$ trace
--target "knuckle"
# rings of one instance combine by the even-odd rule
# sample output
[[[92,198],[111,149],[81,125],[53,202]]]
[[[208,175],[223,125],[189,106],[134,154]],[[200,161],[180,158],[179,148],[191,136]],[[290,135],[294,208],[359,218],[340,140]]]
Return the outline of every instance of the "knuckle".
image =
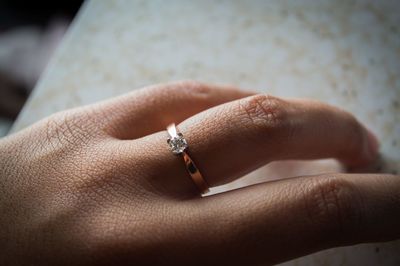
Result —
[[[185,81],[180,81],[174,84],[177,90],[181,91],[179,92],[184,92],[190,95],[198,96],[202,96],[207,95],[210,93],[210,87],[207,85],[203,83],[193,80],[183,80]]]
[[[142,92],[149,95],[147,96],[157,95],[161,98],[167,99],[172,97],[189,98],[194,98],[199,100],[203,100],[208,98],[212,93],[212,88],[207,84],[192,80],[185,80],[181,81],[177,81],[165,84],[156,85],[148,88]]]
[[[77,120],[79,120],[79,125],[85,125],[80,127],[85,130],[85,134],[90,137],[99,136],[104,136],[108,134],[108,130],[117,130],[112,126],[112,122],[114,118],[111,114],[117,114],[119,113],[124,114],[128,108],[127,104],[121,101],[122,102],[113,106],[108,106],[107,109],[103,103],[97,103],[96,105],[83,107],[80,110]]]
[[[52,145],[53,145],[53,148],[58,147],[58,145],[63,145],[65,141],[65,137],[64,130],[62,129],[62,125],[61,121],[63,120],[60,119],[61,115],[59,114],[54,114],[47,118],[46,117],[45,123],[46,141]]]
[[[335,176],[325,176],[321,179],[318,179],[311,181],[311,185],[306,189],[305,196],[306,210],[311,224],[327,233],[338,233],[338,237],[344,233],[351,233],[356,226],[360,226],[361,216],[361,200],[359,192],[351,182],[337,175]]]
[[[93,131],[88,130],[87,124],[83,114],[81,114],[78,112],[68,111],[64,111],[49,117],[45,120],[45,124],[46,140],[50,143],[58,145],[75,145],[78,143],[86,143],[90,137]]]
[[[265,125],[274,127],[282,125],[285,121],[285,110],[284,106],[285,102],[283,100],[273,96],[265,94],[261,94],[239,100],[239,114],[247,120],[256,125],[265,126]]]

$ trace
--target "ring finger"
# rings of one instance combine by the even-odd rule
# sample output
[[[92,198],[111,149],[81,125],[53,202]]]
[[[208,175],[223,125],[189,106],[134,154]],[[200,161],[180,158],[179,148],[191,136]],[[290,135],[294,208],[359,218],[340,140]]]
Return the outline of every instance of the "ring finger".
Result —
[[[223,184],[241,176],[273,160],[298,159],[336,158],[351,166],[361,165],[370,161],[377,155],[377,143],[374,137],[350,114],[337,108],[316,101],[283,99],[261,94],[230,102],[204,111],[187,119],[178,125],[178,129],[182,132],[189,145],[189,153],[198,166],[207,182],[212,186]],[[150,147],[147,160],[154,163],[157,169],[162,168],[165,176],[172,177],[171,182],[183,182],[178,179],[187,178],[187,174],[181,158],[172,155],[166,142],[168,136],[165,130],[139,139],[135,145]],[[167,183],[164,176],[162,183]]]

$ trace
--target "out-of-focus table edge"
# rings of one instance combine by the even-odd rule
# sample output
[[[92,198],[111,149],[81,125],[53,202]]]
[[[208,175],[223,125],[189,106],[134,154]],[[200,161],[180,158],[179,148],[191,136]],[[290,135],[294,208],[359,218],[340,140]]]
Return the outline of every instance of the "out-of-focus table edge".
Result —
[[[47,77],[51,75],[54,67],[57,65],[57,61],[58,55],[63,53],[68,46],[71,38],[73,35],[76,28],[89,5],[90,0],[85,0],[82,4],[67,30],[67,31],[60,42],[59,46],[51,57],[43,72],[40,77],[25,103],[22,109],[18,115],[7,135],[17,132],[31,125],[29,124],[23,124],[21,120],[22,120],[26,113],[29,113],[29,109],[31,108],[31,104],[33,100],[37,97],[35,96],[40,94],[43,86],[46,81]],[[38,121],[43,118],[39,118]]]

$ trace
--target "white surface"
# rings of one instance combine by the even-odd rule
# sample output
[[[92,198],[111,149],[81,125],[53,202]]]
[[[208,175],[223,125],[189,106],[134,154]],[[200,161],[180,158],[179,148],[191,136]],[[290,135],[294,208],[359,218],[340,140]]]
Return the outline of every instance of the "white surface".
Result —
[[[382,142],[381,150],[385,160],[384,171],[399,171],[400,117],[400,6],[397,1],[218,1],[120,1],[92,1],[86,5],[73,25],[12,130],[18,130],[56,111],[93,102],[116,95],[150,84],[180,79],[195,79],[208,82],[227,83],[250,88],[280,96],[316,98],[338,105],[354,113],[377,134]],[[400,245],[398,241],[384,244],[370,244],[329,250],[289,262],[284,265],[400,265]],[[323,171],[323,168],[316,168],[311,171]]]

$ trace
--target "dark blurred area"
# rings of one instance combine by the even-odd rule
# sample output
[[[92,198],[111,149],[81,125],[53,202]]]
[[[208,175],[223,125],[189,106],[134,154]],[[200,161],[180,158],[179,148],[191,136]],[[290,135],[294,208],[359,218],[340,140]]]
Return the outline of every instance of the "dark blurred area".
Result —
[[[0,136],[5,135],[8,131],[24,104],[29,95],[47,64],[51,56],[58,46],[62,38],[81,5],[83,1],[74,0],[54,1],[33,1],[11,0],[1,0],[0,3]]]

